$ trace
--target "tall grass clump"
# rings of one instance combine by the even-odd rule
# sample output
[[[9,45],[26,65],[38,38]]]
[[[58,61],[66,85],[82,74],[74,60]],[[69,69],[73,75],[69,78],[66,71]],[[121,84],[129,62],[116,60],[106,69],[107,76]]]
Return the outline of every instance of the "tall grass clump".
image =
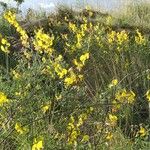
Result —
[[[112,17],[107,16],[105,24],[90,20],[94,14],[90,8],[87,8],[84,13],[80,13],[80,19],[79,21],[74,17],[72,12],[61,15],[52,22],[45,28],[35,29],[32,36],[27,33],[16,20],[16,14],[10,11],[5,11],[4,16],[5,20],[18,32],[21,48],[12,54],[10,49],[11,45],[4,34],[0,36],[0,48],[6,65],[1,65],[0,76],[0,149],[48,150],[59,149],[99,149],[97,150],[106,149],[120,150],[127,149],[148,149],[150,145],[149,140],[150,130],[149,125],[150,79],[149,45],[150,47],[149,37],[143,34],[137,29],[132,32],[124,30],[118,31],[112,29],[110,25]],[[10,67],[9,56],[13,54],[16,61],[15,66]]]
[[[150,14],[150,3],[148,2],[144,2],[145,1],[141,2],[132,2],[128,5],[126,7],[123,11],[123,12],[116,14],[116,19],[117,17],[116,24],[119,24],[123,26],[132,26],[136,27],[149,28],[150,26],[150,18],[149,20]]]

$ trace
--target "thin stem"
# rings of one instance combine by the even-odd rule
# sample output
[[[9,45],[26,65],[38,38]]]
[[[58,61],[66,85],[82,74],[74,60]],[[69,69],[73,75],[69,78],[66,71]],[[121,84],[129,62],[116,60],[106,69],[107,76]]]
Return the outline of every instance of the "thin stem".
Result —
[[[8,78],[9,68],[9,64],[8,53],[5,54],[6,66],[6,74]]]

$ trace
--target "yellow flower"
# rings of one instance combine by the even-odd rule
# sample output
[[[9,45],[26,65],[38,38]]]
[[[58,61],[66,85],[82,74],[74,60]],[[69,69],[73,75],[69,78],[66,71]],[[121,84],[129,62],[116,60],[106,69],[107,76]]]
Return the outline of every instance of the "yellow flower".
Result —
[[[60,79],[62,79],[67,73],[68,72],[67,69],[63,68],[62,67],[60,63],[58,62],[59,63],[56,62],[52,65],[54,65],[55,72],[56,72]]]
[[[77,127],[79,127],[84,123],[82,118],[79,118],[77,125]]]
[[[27,128],[26,127],[22,127],[20,123],[18,121],[15,125],[15,130],[20,134],[22,134],[27,131]]]
[[[35,32],[35,38],[33,42],[35,49],[40,53],[44,52],[48,54],[52,54],[53,50],[52,46],[53,44],[54,36],[52,35],[51,37],[43,32],[43,29],[39,29],[39,30]]]
[[[70,71],[70,76],[66,77],[64,81],[65,85],[68,86],[69,86],[77,82],[77,78],[76,74],[72,71]]]
[[[2,92],[0,92],[0,106],[1,106],[5,103],[9,102],[6,95]]]
[[[138,132],[142,138],[143,137],[147,134],[147,133],[146,129],[141,126],[140,125],[140,130]]]
[[[144,36],[142,36],[142,35],[139,31],[138,29],[136,30],[137,36],[135,36],[135,42],[139,45],[143,45],[141,44],[145,45],[146,40]]]
[[[30,52],[24,51],[23,53],[26,58],[26,59],[30,60],[32,56]]]
[[[117,124],[117,120],[118,120],[117,116],[110,114],[108,116],[108,123],[113,126],[115,126]]]
[[[121,44],[128,40],[128,35],[125,30],[122,31],[117,33],[117,42],[119,45],[123,45]]]
[[[109,25],[112,23],[112,17],[110,16],[109,15],[106,19],[106,24]]]
[[[44,105],[42,108],[43,113],[45,113],[50,109],[51,105],[52,104],[46,104],[48,105]]]
[[[78,30],[77,29],[76,25],[70,22],[69,23],[69,29],[73,31],[74,33]]]
[[[89,136],[88,135],[84,135],[81,141],[81,142],[85,142],[89,141]]]
[[[81,71],[82,67],[83,69],[83,64],[79,62],[78,63],[76,59],[73,60],[74,65],[76,65],[77,70]]]
[[[29,45],[28,40],[28,36],[25,30],[23,29],[22,28],[18,23],[16,19],[16,14],[10,11],[6,11],[8,12],[5,12],[4,17],[9,23],[15,27],[17,32],[19,33],[21,37],[20,38],[22,42],[22,44],[24,47],[28,47]]]
[[[55,97],[57,101],[61,100],[62,99],[62,95],[60,93],[59,95],[57,94],[56,93]]]
[[[2,39],[1,42],[3,45],[7,44],[7,40],[6,39]]]
[[[86,60],[89,59],[89,53],[88,52],[80,56],[80,60],[84,66]]]
[[[21,76],[19,73],[14,70],[12,72],[13,76],[13,79],[19,79]]]
[[[127,97],[128,101],[128,103],[132,104],[134,102],[135,98],[135,93],[134,92],[130,90],[127,95],[128,99]]]
[[[111,140],[113,138],[113,134],[110,132],[108,132],[106,138],[107,140]]]
[[[15,92],[16,97],[17,96],[20,96],[21,94],[21,92]]]
[[[118,104],[116,100],[113,100],[112,103],[113,104],[112,108],[112,112],[116,112],[119,108],[120,110],[121,105],[119,102]]]
[[[110,32],[112,33],[107,34],[108,42],[110,44],[111,44],[115,41],[116,33],[115,31]]]
[[[130,90],[131,91],[126,91],[126,89],[123,89],[119,91],[115,94],[115,99],[122,103],[127,103],[132,104],[135,100],[135,93],[134,92]]]
[[[150,102],[150,91],[149,89],[146,93],[146,97],[149,102]]]
[[[43,148],[43,141],[41,140],[37,141],[35,138],[34,143],[32,147],[32,150],[42,150]]]
[[[82,34],[81,33],[77,33],[76,37],[77,39],[76,47],[80,49],[82,45],[81,44],[82,38]]]
[[[77,139],[78,135],[78,134],[77,130],[73,130],[70,135],[70,138],[68,138],[68,142],[70,145],[75,144],[76,144]]]
[[[109,84],[109,88],[110,88],[117,85],[118,84],[118,80],[117,79],[113,79],[111,82],[111,84]]]
[[[0,41],[0,45],[1,43],[0,47],[3,52],[8,53],[9,53],[9,50],[10,44],[6,39],[2,38]]]
[[[67,73],[67,70],[63,68],[61,71],[61,72],[58,73],[58,74],[61,80]]]

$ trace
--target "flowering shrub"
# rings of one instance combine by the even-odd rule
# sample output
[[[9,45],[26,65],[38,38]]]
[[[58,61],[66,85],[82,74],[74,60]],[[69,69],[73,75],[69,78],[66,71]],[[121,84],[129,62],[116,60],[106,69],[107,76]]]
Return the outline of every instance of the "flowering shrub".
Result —
[[[149,136],[148,115],[142,120],[138,120],[134,111],[137,111],[140,118],[140,110],[135,110],[141,106],[146,109],[150,99],[149,83],[149,79],[144,77],[149,75],[148,65],[143,68],[140,66],[147,63],[145,59],[148,50],[147,49],[149,45],[148,38],[138,31],[137,29],[133,35],[124,30],[120,31],[115,31],[109,27],[110,16],[107,20],[108,25],[104,26],[99,23],[89,22],[88,17],[82,16],[82,23],[72,22],[65,16],[68,32],[56,34],[52,29],[51,32],[45,32],[43,28],[38,29],[34,31],[34,35],[31,39],[26,32],[19,24],[16,19],[16,15],[10,11],[4,13],[4,18],[14,27],[19,34],[22,47],[19,53],[15,52],[15,57],[17,64],[13,68],[9,66],[8,56],[12,53],[9,49],[11,45],[5,37],[0,36],[0,45],[1,53],[5,54],[6,66],[1,67],[0,78],[0,145],[2,149],[30,149],[34,150],[49,149],[106,149],[119,147],[128,144],[129,148],[139,146],[138,143],[141,139],[147,141]],[[88,7],[87,11],[89,17],[93,15]],[[63,41],[63,45],[59,47],[55,46]],[[134,130],[128,130],[132,127],[138,127]]]

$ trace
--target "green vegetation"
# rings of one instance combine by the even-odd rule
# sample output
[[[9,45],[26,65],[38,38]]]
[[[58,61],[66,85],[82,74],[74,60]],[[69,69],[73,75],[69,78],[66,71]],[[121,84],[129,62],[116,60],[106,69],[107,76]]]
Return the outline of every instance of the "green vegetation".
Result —
[[[48,18],[45,14],[40,15],[30,11],[23,23],[18,21],[14,12],[8,10],[4,12],[1,23],[0,28],[4,28],[0,36],[0,76],[0,149],[5,150],[9,149],[14,150],[46,150],[61,149],[68,150],[72,149],[79,150],[102,150],[133,150],[135,149],[148,150],[150,146],[150,59],[149,61],[150,53],[149,47],[150,45],[149,36],[143,29],[150,27],[143,23],[136,27],[127,19],[116,24],[118,18],[87,8],[80,12],[76,12],[66,7],[60,7],[57,14],[50,14]],[[143,13],[149,11],[142,7],[134,10],[141,9],[140,13],[145,17]],[[39,21],[35,21],[35,18],[39,18]],[[132,18],[131,15],[127,18]]]

